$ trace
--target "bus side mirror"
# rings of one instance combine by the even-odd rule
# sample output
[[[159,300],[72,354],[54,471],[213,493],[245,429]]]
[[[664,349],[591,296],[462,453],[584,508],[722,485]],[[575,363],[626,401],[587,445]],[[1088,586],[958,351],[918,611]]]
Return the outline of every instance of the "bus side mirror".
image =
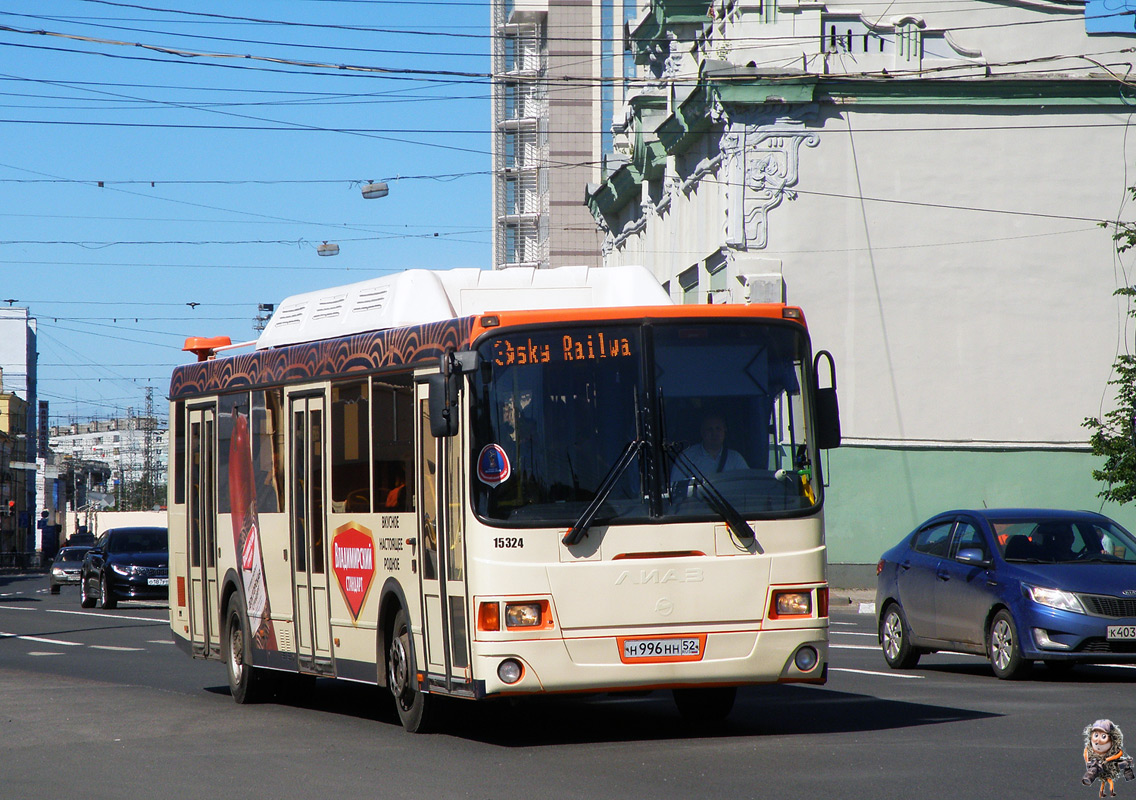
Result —
[[[835,366],[831,353],[822,350],[818,352],[814,360],[815,409],[815,416],[817,428],[815,438],[818,449],[830,449],[839,447],[841,440],[841,434],[837,395]],[[828,361],[831,387],[819,388],[820,361],[823,356]]]
[[[447,375],[435,374],[427,377],[428,391],[428,403],[431,433],[436,438],[454,437],[458,433],[459,425],[458,386],[461,375],[455,374]]]
[[[475,371],[481,363],[477,351],[449,351],[440,358],[441,373],[427,376],[428,394],[428,405],[430,417],[431,433],[436,438],[445,438],[457,435],[460,425],[459,404],[458,400],[460,384],[464,373]]]

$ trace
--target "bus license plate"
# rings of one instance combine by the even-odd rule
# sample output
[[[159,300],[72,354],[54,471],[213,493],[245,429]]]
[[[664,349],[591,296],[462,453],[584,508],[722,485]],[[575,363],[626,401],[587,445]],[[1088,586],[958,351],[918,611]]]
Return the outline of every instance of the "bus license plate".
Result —
[[[149,578],[147,582],[148,586],[169,586],[169,578]]]
[[[1112,640],[1132,640],[1136,639],[1136,625],[1111,625],[1107,627],[1107,639]]]
[[[650,639],[625,640],[623,644],[623,654],[625,659],[643,659],[693,657],[700,656],[700,640],[696,638],[658,638]]]

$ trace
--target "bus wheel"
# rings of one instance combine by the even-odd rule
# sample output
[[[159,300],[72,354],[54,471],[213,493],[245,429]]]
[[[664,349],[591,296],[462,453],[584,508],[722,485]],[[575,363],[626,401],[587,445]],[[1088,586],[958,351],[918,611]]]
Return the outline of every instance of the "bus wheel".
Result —
[[[258,702],[262,697],[266,684],[266,678],[259,669],[253,667],[246,658],[248,635],[248,624],[239,594],[235,593],[228,600],[222,644],[231,694],[236,703],[242,704]]]
[[[724,721],[731,711],[735,701],[736,687],[715,687],[698,689],[673,689],[673,697],[680,714],[686,721],[698,724],[718,723]]]
[[[399,610],[395,617],[387,656],[388,686],[393,696],[401,723],[408,732],[415,733],[426,732],[432,698],[419,691],[416,685],[415,666],[411,658],[411,650],[409,628],[405,611]]]

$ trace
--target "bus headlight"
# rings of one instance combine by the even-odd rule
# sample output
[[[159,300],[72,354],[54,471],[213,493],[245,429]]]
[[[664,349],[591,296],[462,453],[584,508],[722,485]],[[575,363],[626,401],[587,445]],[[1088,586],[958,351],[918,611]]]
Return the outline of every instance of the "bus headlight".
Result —
[[[810,616],[812,611],[811,590],[794,590],[790,591],[774,591],[770,611],[770,617],[775,619],[782,616]]]
[[[505,617],[506,627],[539,627],[543,625],[542,604],[537,602],[530,603],[506,603]]]

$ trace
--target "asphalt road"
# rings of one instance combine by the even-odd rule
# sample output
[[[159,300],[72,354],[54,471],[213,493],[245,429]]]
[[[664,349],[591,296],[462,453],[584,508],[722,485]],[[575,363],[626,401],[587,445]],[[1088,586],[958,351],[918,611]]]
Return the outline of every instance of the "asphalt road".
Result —
[[[1136,732],[1135,668],[1088,666],[1060,678],[1039,666],[1026,682],[998,682],[981,658],[944,655],[926,656],[915,671],[893,672],[885,664],[874,639],[874,618],[851,606],[833,606],[830,680],[824,685],[745,688],[725,725],[713,731],[693,731],[681,721],[666,692],[636,697],[565,697],[522,703],[450,703],[443,733],[415,737],[402,731],[385,695],[374,688],[320,679],[311,692],[252,707],[232,703],[221,664],[189,660],[170,643],[164,606],[126,602],[113,611],[79,609],[76,588],[51,597],[44,577],[0,578],[0,798],[230,797],[331,800],[340,796],[388,798],[850,798],[1093,798],[1097,790],[1081,786],[1081,729],[1102,716]],[[1117,786],[1120,797],[1136,797],[1136,782]]]

